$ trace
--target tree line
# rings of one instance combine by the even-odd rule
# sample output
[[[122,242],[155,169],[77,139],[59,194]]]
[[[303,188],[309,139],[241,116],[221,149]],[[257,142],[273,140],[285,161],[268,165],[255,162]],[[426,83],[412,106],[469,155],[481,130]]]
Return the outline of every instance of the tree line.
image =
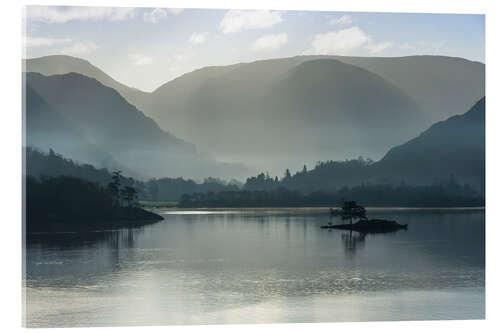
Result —
[[[169,201],[178,201],[183,194],[210,191],[227,191],[238,190],[243,184],[233,180],[228,182],[215,178],[210,177],[199,183],[189,179],[180,178],[166,178],[152,179],[144,181],[129,177],[123,176],[121,172],[120,182],[123,186],[135,189],[138,200]],[[47,177],[66,176],[80,178],[102,186],[107,186],[113,179],[113,173],[105,169],[99,169],[89,164],[82,164],[66,158],[50,149],[47,154],[29,147],[26,150],[26,175]]]
[[[392,205],[449,205],[448,201],[460,205],[467,205],[469,199],[484,198],[484,193],[466,184],[461,184],[452,174],[446,179],[436,179],[435,183],[416,186],[406,185],[403,180],[398,185],[382,180],[375,182],[369,176],[369,169],[373,164],[372,160],[360,157],[352,160],[319,162],[310,170],[305,166],[294,174],[287,168],[281,178],[273,177],[264,172],[246,179],[245,184],[234,181],[227,182],[216,178],[207,178],[199,183],[189,179],[179,178],[162,178],[143,181],[124,176],[120,173],[120,184],[123,188],[121,195],[124,203],[140,200],[167,201],[179,201],[186,206],[190,202],[196,202],[199,206],[203,202],[217,202],[212,205],[223,205],[239,206],[278,205],[329,205],[340,197],[351,198],[357,200],[366,199],[372,204],[383,205],[390,201]],[[88,164],[80,164],[64,157],[50,150],[48,154],[30,148],[26,150],[27,157],[27,174],[37,176],[66,176],[82,178],[105,188],[112,184],[117,175],[105,169],[98,169]],[[109,188],[109,192],[116,193],[117,189]],[[228,199],[229,194],[235,199]],[[458,198],[468,198],[466,201]]]
[[[305,194],[297,190],[290,190],[284,187],[271,190],[248,190],[198,193],[183,195],[179,203],[179,207],[192,208],[212,207],[216,208],[229,207],[293,207],[336,206],[340,202],[354,199],[364,206],[388,206],[419,207],[484,206],[484,198],[478,195],[473,189],[466,185],[460,185],[456,183],[445,185],[411,186],[403,183],[397,186],[391,185],[362,185],[351,187],[344,187],[336,191],[329,192],[317,191]]]

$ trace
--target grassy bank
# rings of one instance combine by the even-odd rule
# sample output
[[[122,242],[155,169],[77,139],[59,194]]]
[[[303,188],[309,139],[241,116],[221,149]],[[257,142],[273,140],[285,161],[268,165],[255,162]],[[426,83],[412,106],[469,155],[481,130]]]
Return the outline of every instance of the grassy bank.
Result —
[[[177,201],[139,201],[139,204],[144,208],[170,208],[179,206]]]

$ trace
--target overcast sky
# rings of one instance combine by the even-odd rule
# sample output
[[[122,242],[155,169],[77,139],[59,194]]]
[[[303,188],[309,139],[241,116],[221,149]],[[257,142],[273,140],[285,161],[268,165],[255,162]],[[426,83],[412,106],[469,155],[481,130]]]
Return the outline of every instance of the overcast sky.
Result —
[[[78,7],[51,7],[31,6],[26,8],[26,25],[24,29],[27,58],[56,54],[68,54],[86,59],[122,83],[147,91],[153,90],[162,84],[182,74],[204,66],[230,64],[268,58],[286,57],[305,54],[325,54],[367,56],[397,56],[426,54],[454,56],[484,62],[485,50],[484,15],[446,14],[405,14],[344,12],[266,11],[215,10],[207,9],[185,9]]]

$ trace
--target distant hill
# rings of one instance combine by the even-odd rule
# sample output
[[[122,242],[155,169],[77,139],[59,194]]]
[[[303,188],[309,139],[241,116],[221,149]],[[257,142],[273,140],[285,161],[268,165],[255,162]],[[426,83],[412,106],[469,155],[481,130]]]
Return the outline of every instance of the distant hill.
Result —
[[[485,64],[455,57],[422,55],[418,56],[390,57],[357,57],[322,55],[299,56],[287,58],[272,59],[224,66],[205,67],[183,75],[164,84],[151,93],[144,92],[120,83],[89,62],[83,59],[64,55],[52,55],[24,60],[24,71],[40,73],[46,75],[64,74],[72,72],[79,73],[96,79],[105,85],[116,89],[125,99],[156,119],[156,115],[168,111],[172,96],[176,96],[174,105],[183,104],[189,95],[205,81],[237,69],[241,75],[241,81],[248,81],[248,85],[252,85],[255,81],[264,82],[274,80],[292,68],[304,62],[317,59],[336,59],[348,64],[362,68],[377,74],[395,85],[413,99],[429,115],[429,124],[466,111],[468,106],[485,95]]]
[[[105,86],[95,79],[82,75],[74,73],[46,76],[36,73],[27,73],[26,82],[50,105],[58,112],[73,123],[78,125],[83,132],[85,136],[109,151],[115,151],[123,148],[130,149],[135,149],[184,152],[195,153],[195,146],[185,142],[164,131],[150,118],[146,116],[134,106],[128,102],[113,89]]]
[[[311,170],[304,169],[293,174],[287,171],[284,177],[280,179],[269,177],[263,174],[248,179],[243,189],[250,190],[273,190],[283,186],[292,190],[297,190],[307,193],[318,191],[335,191],[345,186],[351,187],[371,184],[408,185],[416,185],[445,184],[452,189],[455,184],[468,184],[479,194],[484,196],[485,177],[485,98],[483,97],[465,114],[451,117],[447,120],[436,123],[418,136],[405,143],[390,149],[380,161],[375,162],[361,158],[343,161],[330,161],[320,162]]]
[[[275,172],[287,166],[298,169],[305,162],[309,165],[318,160],[350,158],[361,155],[379,160],[389,148],[417,135],[433,123],[464,112],[485,94],[485,64],[458,58],[439,56],[378,57],[352,57],[317,55],[255,61],[225,66],[205,67],[183,75],[164,84],[150,94],[122,85],[85,60],[64,56],[52,56],[25,60],[25,70],[49,74],[76,72],[95,78],[103,84],[114,88],[128,101],[156,121],[161,128],[193,143],[201,150],[212,154],[223,160],[243,162],[250,166]]]
[[[57,147],[59,152],[70,158],[81,160],[96,164],[104,167],[117,168],[118,164],[113,159],[110,154],[89,141],[85,136],[81,129],[64,116],[52,108],[28,83],[25,87],[26,113],[26,146],[40,149],[44,151]]]
[[[394,84],[417,102],[419,106],[423,109],[428,117],[429,124],[446,119],[451,116],[464,113],[476,101],[485,96],[485,65],[479,62],[471,61],[461,58],[441,56],[416,56],[394,57],[339,57],[335,58],[343,62],[363,68],[379,75]]]
[[[168,103],[165,112],[159,111],[153,116],[160,124],[170,119],[176,124],[175,133],[197,144],[201,151],[211,151],[218,156],[229,156],[250,165],[274,168],[268,164],[276,162],[286,165],[300,166],[306,161],[310,163],[328,156],[350,156],[354,153],[371,156],[380,156],[394,144],[408,139],[417,134],[425,122],[423,111],[414,101],[397,87],[379,76],[363,69],[332,59],[319,59],[300,63],[291,67],[276,61],[276,66],[270,64],[262,68],[255,63],[235,66],[230,70],[197,84],[193,91],[187,89],[180,93],[165,86],[154,92],[153,97],[159,96]],[[171,84],[180,84],[174,80]]]
[[[416,135],[433,123],[464,112],[476,101],[484,95],[484,64],[457,58],[437,56],[421,56],[386,58],[319,56],[302,56],[289,58],[265,60],[228,66],[203,68],[166,83],[152,93],[150,104],[143,107],[163,127],[168,126],[168,120],[180,125],[175,128],[176,134],[198,144],[201,150],[209,150],[219,155],[240,158],[263,167],[267,164],[271,171],[277,172],[270,164],[300,167],[299,161],[292,159],[293,155],[299,155],[308,163],[332,157],[339,159],[362,155],[378,159],[391,147]],[[261,150],[268,152],[263,163],[258,162]],[[371,118],[379,120],[369,126]],[[372,99],[356,98],[371,95]],[[214,130],[218,136],[208,136]],[[239,154],[233,146],[240,148]],[[342,75],[341,67],[346,70]]]
[[[97,67],[93,65],[88,61],[80,58],[64,55],[51,55],[37,58],[27,59],[23,60],[23,72],[36,72],[46,76],[55,75],[66,74],[74,72],[97,80],[104,85],[112,88],[119,92],[128,102],[138,107],[143,104],[137,102],[148,98],[149,93],[133,88],[127,86],[117,81]]]
[[[134,170],[144,177],[159,176],[187,176],[195,178],[201,178],[215,173],[215,169],[220,168],[220,172],[229,172],[228,168],[238,169],[233,165],[227,165],[197,154],[194,145],[187,143],[164,131],[150,118],[146,116],[134,106],[129,103],[115,90],[102,84],[95,79],[76,73],[60,75],[45,76],[38,73],[26,73],[26,83],[46,104],[54,113],[67,120],[68,125],[77,128],[82,139],[66,140],[64,135],[50,147],[69,157],[85,162],[93,162],[61,149],[68,144],[86,141],[111,155],[116,161],[130,169]],[[44,121],[44,117],[32,118],[31,103],[28,99],[28,123],[40,123]],[[35,146],[47,146],[43,140],[43,136],[34,141]],[[28,127],[28,136],[32,128]],[[96,166],[103,166],[99,162]]]
[[[485,99],[483,96],[469,111],[462,115],[454,116],[446,120],[433,125],[419,136],[399,146],[393,148],[378,162],[373,165],[374,172],[380,177],[388,179],[399,179],[414,183],[432,182],[437,179],[445,180],[452,176],[463,182],[471,183],[484,190],[485,174]]]

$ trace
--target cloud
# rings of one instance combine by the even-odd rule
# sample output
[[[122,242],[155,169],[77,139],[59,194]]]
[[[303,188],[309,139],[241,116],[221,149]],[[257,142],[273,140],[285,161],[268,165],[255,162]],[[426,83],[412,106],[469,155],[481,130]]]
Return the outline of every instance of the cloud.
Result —
[[[349,15],[342,15],[342,16],[338,18],[334,18],[330,19],[329,24],[334,25],[347,25],[352,23],[353,21],[352,17]]]
[[[155,24],[167,18],[167,10],[159,8],[156,8],[152,10],[143,14],[143,18],[145,22],[151,23]]]
[[[181,8],[169,8],[168,10],[171,14],[176,15],[177,15],[183,12],[185,10]]]
[[[125,20],[133,17],[135,13],[134,8],[126,8],[94,7],[68,7],[46,6],[27,6],[26,13],[27,18],[33,21],[38,21],[48,23],[63,23],[75,20],[83,21],[94,20],[109,20],[116,21]]]
[[[355,49],[358,48],[369,41],[371,38],[356,26],[349,28],[320,34],[316,34],[313,39],[311,53],[320,54],[333,54],[337,55],[348,54]]]
[[[59,51],[61,54],[74,55],[79,55],[88,54],[92,52],[98,48],[98,47],[95,43],[89,42],[78,42],[70,46],[63,48]]]
[[[370,43],[365,46],[368,51],[373,54],[381,52],[386,49],[392,47],[394,44],[391,42],[383,42],[379,43]]]
[[[205,42],[208,35],[208,32],[203,32],[199,33],[194,33],[190,36],[189,41],[190,43],[195,44],[201,44]]]
[[[219,27],[224,34],[235,33],[245,30],[268,28],[283,21],[280,13],[275,11],[263,10],[248,11],[240,10],[229,10],[220,22]]]
[[[273,51],[279,49],[288,42],[288,35],[285,33],[278,34],[271,34],[265,35],[259,38],[252,44],[251,49],[253,51]]]
[[[150,57],[139,53],[132,53],[128,55],[129,60],[131,60],[135,66],[142,66],[151,64],[153,61],[154,60]]]
[[[38,47],[43,47],[52,46],[58,44],[62,44],[71,42],[73,40],[70,38],[61,38],[39,37],[30,37],[26,36],[24,40],[25,42],[25,47],[31,48]]]

